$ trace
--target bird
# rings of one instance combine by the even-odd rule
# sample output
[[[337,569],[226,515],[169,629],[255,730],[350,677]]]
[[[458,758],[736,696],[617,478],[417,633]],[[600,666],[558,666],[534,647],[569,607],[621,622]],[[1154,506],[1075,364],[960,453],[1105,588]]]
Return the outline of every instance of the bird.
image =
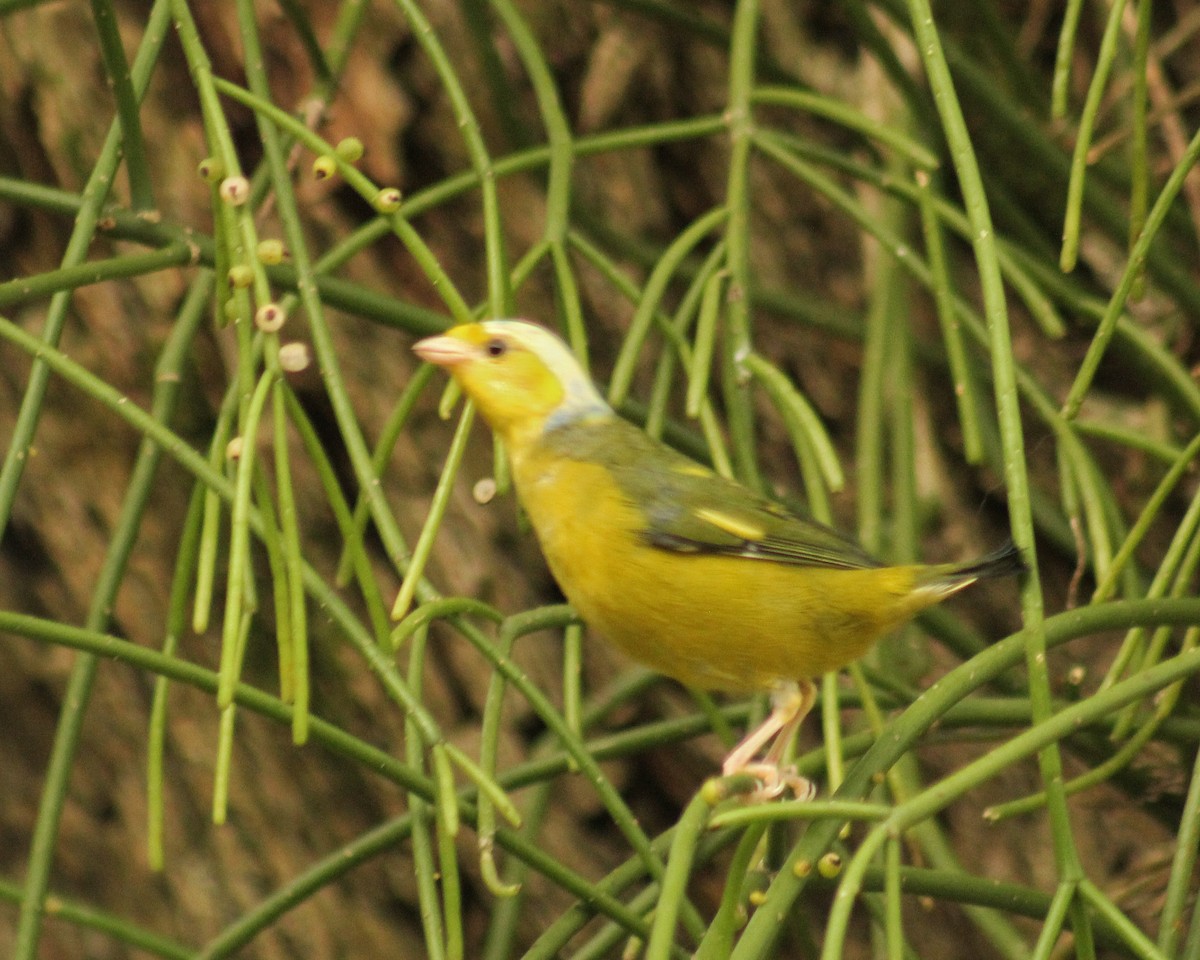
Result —
[[[546,327],[525,320],[497,319],[462,324],[412,345],[419,358],[445,369],[504,443],[510,461],[514,486],[553,577],[581,619],[631,658],[692,688],[735,693],[769,692],[771,712],[724,758],[722,776],[750,775],[758,798],[775,798],[789,789],[800,800],[815,796],[815,786],[783,762],[786,749],[816,699],[815,678],[855,661],[886,633],[979,580],[1020,573],[1025,567],[1019,549],[1009,542],[992,553],[967,563],[886,565],[842,533],[788,509],[653,438],[614,412],[564,341]]]

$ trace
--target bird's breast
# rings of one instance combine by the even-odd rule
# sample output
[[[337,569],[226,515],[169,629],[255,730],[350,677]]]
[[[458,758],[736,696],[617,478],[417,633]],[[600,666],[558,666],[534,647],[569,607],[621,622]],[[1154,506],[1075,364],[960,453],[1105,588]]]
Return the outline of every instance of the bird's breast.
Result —
[[[597,464],[541,454],[536,450],[514,458],[514,478],[518,493],[548,562],[568,597],[588,582],[587,571],[605,565],[604,556],[620,551],[622,545],[633,537],[638,518],[636,509],[622,494],[605,468]]]
[[[881,633],[915,613],[910,568],[846,570],[796,565],[743,557],[681,552],[655,547],[645,537],[646,517],[620,488],[604,464],[567,458],[559,450],[541,451],[536,446],[513,454],[515,483],[552,573],[566,596],[585,621],[630,656],[689,685],[710,689],[749,690],[767,688],[777,680],[811,677],[840,666],[861,655]]]

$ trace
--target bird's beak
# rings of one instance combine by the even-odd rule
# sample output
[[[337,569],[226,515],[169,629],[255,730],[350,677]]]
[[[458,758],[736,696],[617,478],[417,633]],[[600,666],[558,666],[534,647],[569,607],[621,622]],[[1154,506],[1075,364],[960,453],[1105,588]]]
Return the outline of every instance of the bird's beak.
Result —
[[[422,359],[437,366],[446,367],[452,367],[471,358],[473,354],[473,349],[471,345],[459,339],[443,335],[423,339],[414,344],[412,349]]]

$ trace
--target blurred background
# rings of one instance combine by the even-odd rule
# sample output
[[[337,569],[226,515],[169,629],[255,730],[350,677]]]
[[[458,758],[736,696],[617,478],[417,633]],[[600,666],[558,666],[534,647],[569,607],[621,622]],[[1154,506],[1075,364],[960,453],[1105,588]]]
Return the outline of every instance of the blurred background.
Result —
[[[660,838],[715,768],[746,704],[700,702],[562,623],[517,641],[514,662],[585,740],[601,742],[602,773],[625,808],[567,765],[542,711],[516,691],[482,733],[494,668],[461,628],[437,624],[416,656],[386,653],[390,608],[442,475],[454,427],[437,414],[443,378],[419,373],[410,343],[470,313],[520,315],[564,329],[605,388],[620,371],[620,410],[672,442],[848,532],[888,560],[960,560],[1004,541],[1014,514],[1036,546],[1036,585],[990,584],[880,647],[853,677],[824,687],[850,765],[886,721],[937,679],[1038,612],[1194,594],[1199,182],[1194,175],[1199,19],[1188,4],[938,3],[934,25],[966,128],[949,130],[912,25],[917,3],[422,0],[418,3],[0,2],[0,556],[0,953],[41,957],[636,956],[628,921],[594,915],[598,881],[624,864],[632,878],[608,891],[643,917],[657,894],[637,868],[631,830]],[[1196,956],[1193,762],[1200,730],[1193,679],[1062,740],[1064,778],[1093,777],[1055,816],[1040,808],[988,824],[982,810],[1041,790],[1045,768],[1018,756],[912,832],[903,855],[921,895],[902,897],[905,943],[919,957],[1028,957],[1065,862],[1076,862],[1116,912],[1093,911],[1098,956]],[[873,798],[898,804],[1037,723],[1039,689],[1059,712],[1192,647],[1192,631],[1161,632],[1140,606],[1052,653],[1031,681],[1021,659],[956,714],[945,714]],[[472,597],[509,616],[562,602],[478,425],[455,476],[417,597]],[[523,883],[518,899],[500,897],[481,860],[471,810],[455,841],[435,827],[427,755],[380,663],[389,663],[444,740],[476,759],[488,753],[526,817],[523,839],[570,873],[556,875],[521,852],[498,854],[504,879]],[[727,896],[747,915],[801,830],[782,826],[746,872],[731,831],[701,850],[675,951],[695,950]],[[241,637],[240,679],[270,697],[297,698],[276,642],[281,616],[307,638],[310,711],[327,724],[296,746],[288,708],[274,699],[219,706],[213,691],[224,636]],[[744,956],[817,956],[836,879],[816,877],[788,908],[779,941]],[[883,956],[885,895],[865,893],[841,950],[847,957]],[[259,385],[266,399],[242,519],[229,511]],[[981,253],[962,170],[978,171],[997,246]],[[120,405],[146,409],[196,456],[153,445]],[[164,662],[101,647],[103,633],[203,670],[161,681]],[[1000,264],[1009,328],[999,331],[976,258]],[[814,721],[798,748],[828,792],[828,764]],[[361,490],[375,497],[365,534],[346,534]],[[283,331],[255,330],[266,302],[285,304]],[[306,369],[279,371],[281,343],[308,352]],[[261,108],[208,84],[211,75],[255,91]],[[973,881],[1004,885],[1005,900],[980,907]],[[706,377],[702,411],[684,409],[689,381]],[[1149,210],[1143,270],[1126,270]],[[230,204],[227,181],[246,175],[250,203]],[[1049,957],[1093,949],[1065,931]],[[36,338],[77,365],[45,366]],[[997,409],[997,375],[1020,393]],[[260,521],[279,531],[273,552],[259,542]],[[1102,354],[1094,336],[1107,316],[1113,336]],[[354,576],[336,577],[348,541]],[[1025,484],[1010,515],[1013,470]],[[476,484],[499,476],[494,500]],[[757,378],[738,366],[752,349]]]

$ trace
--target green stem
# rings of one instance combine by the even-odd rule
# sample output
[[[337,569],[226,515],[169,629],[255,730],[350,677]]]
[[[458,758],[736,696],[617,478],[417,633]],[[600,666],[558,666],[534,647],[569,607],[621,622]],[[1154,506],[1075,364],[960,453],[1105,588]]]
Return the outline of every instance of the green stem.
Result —
[[[1028,645],[1026,655],[1035,724],[1047,721],[1052,710],[1043,631],[1043,599],[1038,578],[1021,412],[1018,402],[1017,376],[1002,279],[996,251],[995,232],[976,156],[942,48],[929,0],[906,0],[910,20],[939,113],[972,228],[972,239],[986,318],[994,384],[994,395],[1004,453],[1005,477],[1013,539],[1031,566],[1021,588],[1022,611]],[[1077,877],[1080,869],[1062,787],[1062,762],[1052,740],[1039,755],[1039,769],[1048,795],[1056,862],[1063,878]]]
[[[1076,134],[1066,198],[1060,266],[1064,272],[1072,272],[1077,262],[1085,181],[1093,131],[1110,71],[1116,56],[1122,17],[1127,0],[1114,0],[1108,12],[1108,17]]]
[[[97,30],[105,70],[116,101],[121,134],[121,147],[124,157],[129,184],[132,209],[138,213],[147,213],[155,209],[150,170],[140,123],[139,110],[140,93],[135,87],[119,32],[112,0],[92,0],[92,11]]]
[[[722,383],[736,475],[748,486],[757,490],[763,489],[763,480],[757,463],[754,420],[744,361],[753,350],[750,309],[751,270],[750,257],[750,194],[749,171],[754,125],[751,102],[754,80],[759,10],[757,0],[743,0],[736,5],[730,41],[729,89],[727,111],[730,150],[726,191],[728,214],[726,243],[729,278],[724,346],[722,354]]]

